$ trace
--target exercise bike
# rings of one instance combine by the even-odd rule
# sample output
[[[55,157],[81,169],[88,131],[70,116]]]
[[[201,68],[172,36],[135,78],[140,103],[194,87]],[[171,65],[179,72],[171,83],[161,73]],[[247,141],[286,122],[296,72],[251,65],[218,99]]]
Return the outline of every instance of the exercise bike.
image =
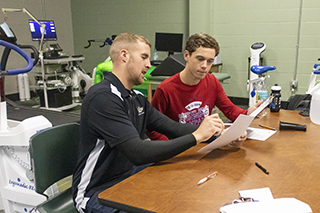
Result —
[[[29,138],[37,132],[52,126],[51,122],[47,120],[44,116],[37,116],[25,119],[21,122],[10,120],[7,119],[7,112],[4,88],[4,76],[16,75],[29,72],[38,61],[38,51],[32,46],[27,46],[17,45],[15,36],[5,22],[0,27],[1,32],[0,37],[0,45],[5,47],[1,59],[0,84],[0,90],[1,94],[0,99],[0,178],[0,191],[4,208],[6,213],[21,212],[29,212],[35,206],[46,200],[46,197],[36,193],[33,180],[28,149],[29,145]],[[25,59],[28,63],[27,67],[18,69],[6,70],[7,61],[11,50],[15,51]],[[25,48],[29,48],[33,50],[35,54],[35,58],[34,62],[22,49]]]

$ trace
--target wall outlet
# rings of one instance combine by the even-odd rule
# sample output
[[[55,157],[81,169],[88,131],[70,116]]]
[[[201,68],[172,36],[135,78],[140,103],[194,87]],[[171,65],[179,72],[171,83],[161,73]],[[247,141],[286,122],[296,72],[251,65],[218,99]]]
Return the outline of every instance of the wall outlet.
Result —
[[[298,81],[296,80],[292,80],[290,84],[290,87],[292,91],[296,90],[298,87]]]

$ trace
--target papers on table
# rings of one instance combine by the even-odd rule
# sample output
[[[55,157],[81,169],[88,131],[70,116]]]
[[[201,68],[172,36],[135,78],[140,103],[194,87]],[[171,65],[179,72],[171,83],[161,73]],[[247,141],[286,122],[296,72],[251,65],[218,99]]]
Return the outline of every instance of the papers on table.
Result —
[[[239,193],[240,197],[247,198],[252,198],[257,201],[261,202],[264,201],[273,200],[274,198],[271,191],[269,187],[264,187],[266,188],[262,188],[246,190],[239,191]]]
[[[228,144],[233,141],[240,137],[246,130],[251,123],[254,118],[254,117],[246,115],[240,114],[236,120],[231,127],[226,130],[225,133],[206,146],[200,149],[198,152],[209,152],[215,149]]]
[[[249,115],[246,115],[240,114],[231,127],[226,130],[225,133],[206,146],[200,149],[198,152],[209,152],[215,149],[228,144],[237,139],[245,132],[251,123],[254,118],[272,101],[273,97],[271,95],[267,100],[262,103],[256,110]],[[259,132],[251,129],[251,133],[250,137],[252,137],[252,139],[265,140],[272,135],[276,131],[270,132],[265,132],[263,131]]]
[[[309,205],[305,203],[294,198],[277,198],[279,199],[275,199],[263,202],[247,202],[228,205],[220,208],[220,212],[223,213],[258,213],[256,212],[263,213],[282,213],[286,212],[295,213],[312,213],[312,210]]]
[[[275,130],[271,130],[258,128],[248,127],[246,131],[247,131],[247,139],[251,139],[264,141],[270,137],[277,132]]]
[[[252,198],[256,201],[258,200],[258,202],[246,202],[239,203],[227,205],[220,208],[220,213],[258,213],[256,212],[263,213],[281,213],[285,212],[296,213],[308,213],[313,212],[309,205],[305,203],[294,198],[283,198],[273,199],[273,196],[269,188],[262,188],[260,189],[255,189],[249,190],[239,191],[240,196],[247,198]]]

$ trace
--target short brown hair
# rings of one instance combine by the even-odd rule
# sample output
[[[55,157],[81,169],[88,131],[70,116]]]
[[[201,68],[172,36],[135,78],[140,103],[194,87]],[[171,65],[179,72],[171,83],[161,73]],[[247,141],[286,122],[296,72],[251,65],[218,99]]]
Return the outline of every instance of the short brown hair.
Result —
[[[121,49],[127,49],[128,51],[135,47],[133,46],[135,45],[131,45],[136,43],[139,41],[144,43],[151,47],[151,44],[148,39],[140,35],[139,35],[132,33],[121,33],[115,38],[110,48],[109,54],[113,62],[115,60],[118,53]]]
[[[211,36],[207,34],[201,33],[199,34],[197,34],[191,35],[186,43],[186,49],[189,53],[190,55],[194,52],[200,47],[211,48],[215,49],[215,55],[216,57],[219,53],[219,49],[220,50],[218,42]]]

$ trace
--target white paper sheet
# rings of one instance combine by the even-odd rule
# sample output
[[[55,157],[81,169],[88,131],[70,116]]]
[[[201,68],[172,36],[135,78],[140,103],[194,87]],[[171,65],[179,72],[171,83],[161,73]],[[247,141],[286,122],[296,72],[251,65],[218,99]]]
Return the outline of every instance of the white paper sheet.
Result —
[[[264,187],[266,188],[261,188],[246,190],[239,191],[240,198],[241,197],[248,198],[252,198],[257,201],[261,202],[264,201],[273,200],[274,198],[271,191],[269,187]]]
[[[264,141],[270,137],[278,131],[266,129],[257,128],[249,127],[247,129],[247,139],[252,139],[257,140]]]
[[[237,139],[245,132],[251,123],[254,118],[266,107],[270,104],[273,98],[273,96],[269,96],[267,100],[262,103],[256,110],[249,115],[246,115],[240,114],[236,120],[232,125],[231,127],[227,129],[225,133],[215,140],[206,146],[200,149],[198,152],[209,152],[215,149],[228,144]]]
[[[206,146],[200,149],[198,152],[209,152],[215,149],[228,144],[237,139],[243,134],[251,123],[254,118],[254,117],[246,115],[240,114],[236,120],[231,127],[227,129],[225,133],[212,142]]]
[[[274,199],[262,202],[247,202],[235,204],[227,205],[220,208],[220,212],[223,213],[258,213],[256,212],[263,213],[309,213],[313,212],[309,205],[305,203],[294,198],[277,198],[279,199]]]

